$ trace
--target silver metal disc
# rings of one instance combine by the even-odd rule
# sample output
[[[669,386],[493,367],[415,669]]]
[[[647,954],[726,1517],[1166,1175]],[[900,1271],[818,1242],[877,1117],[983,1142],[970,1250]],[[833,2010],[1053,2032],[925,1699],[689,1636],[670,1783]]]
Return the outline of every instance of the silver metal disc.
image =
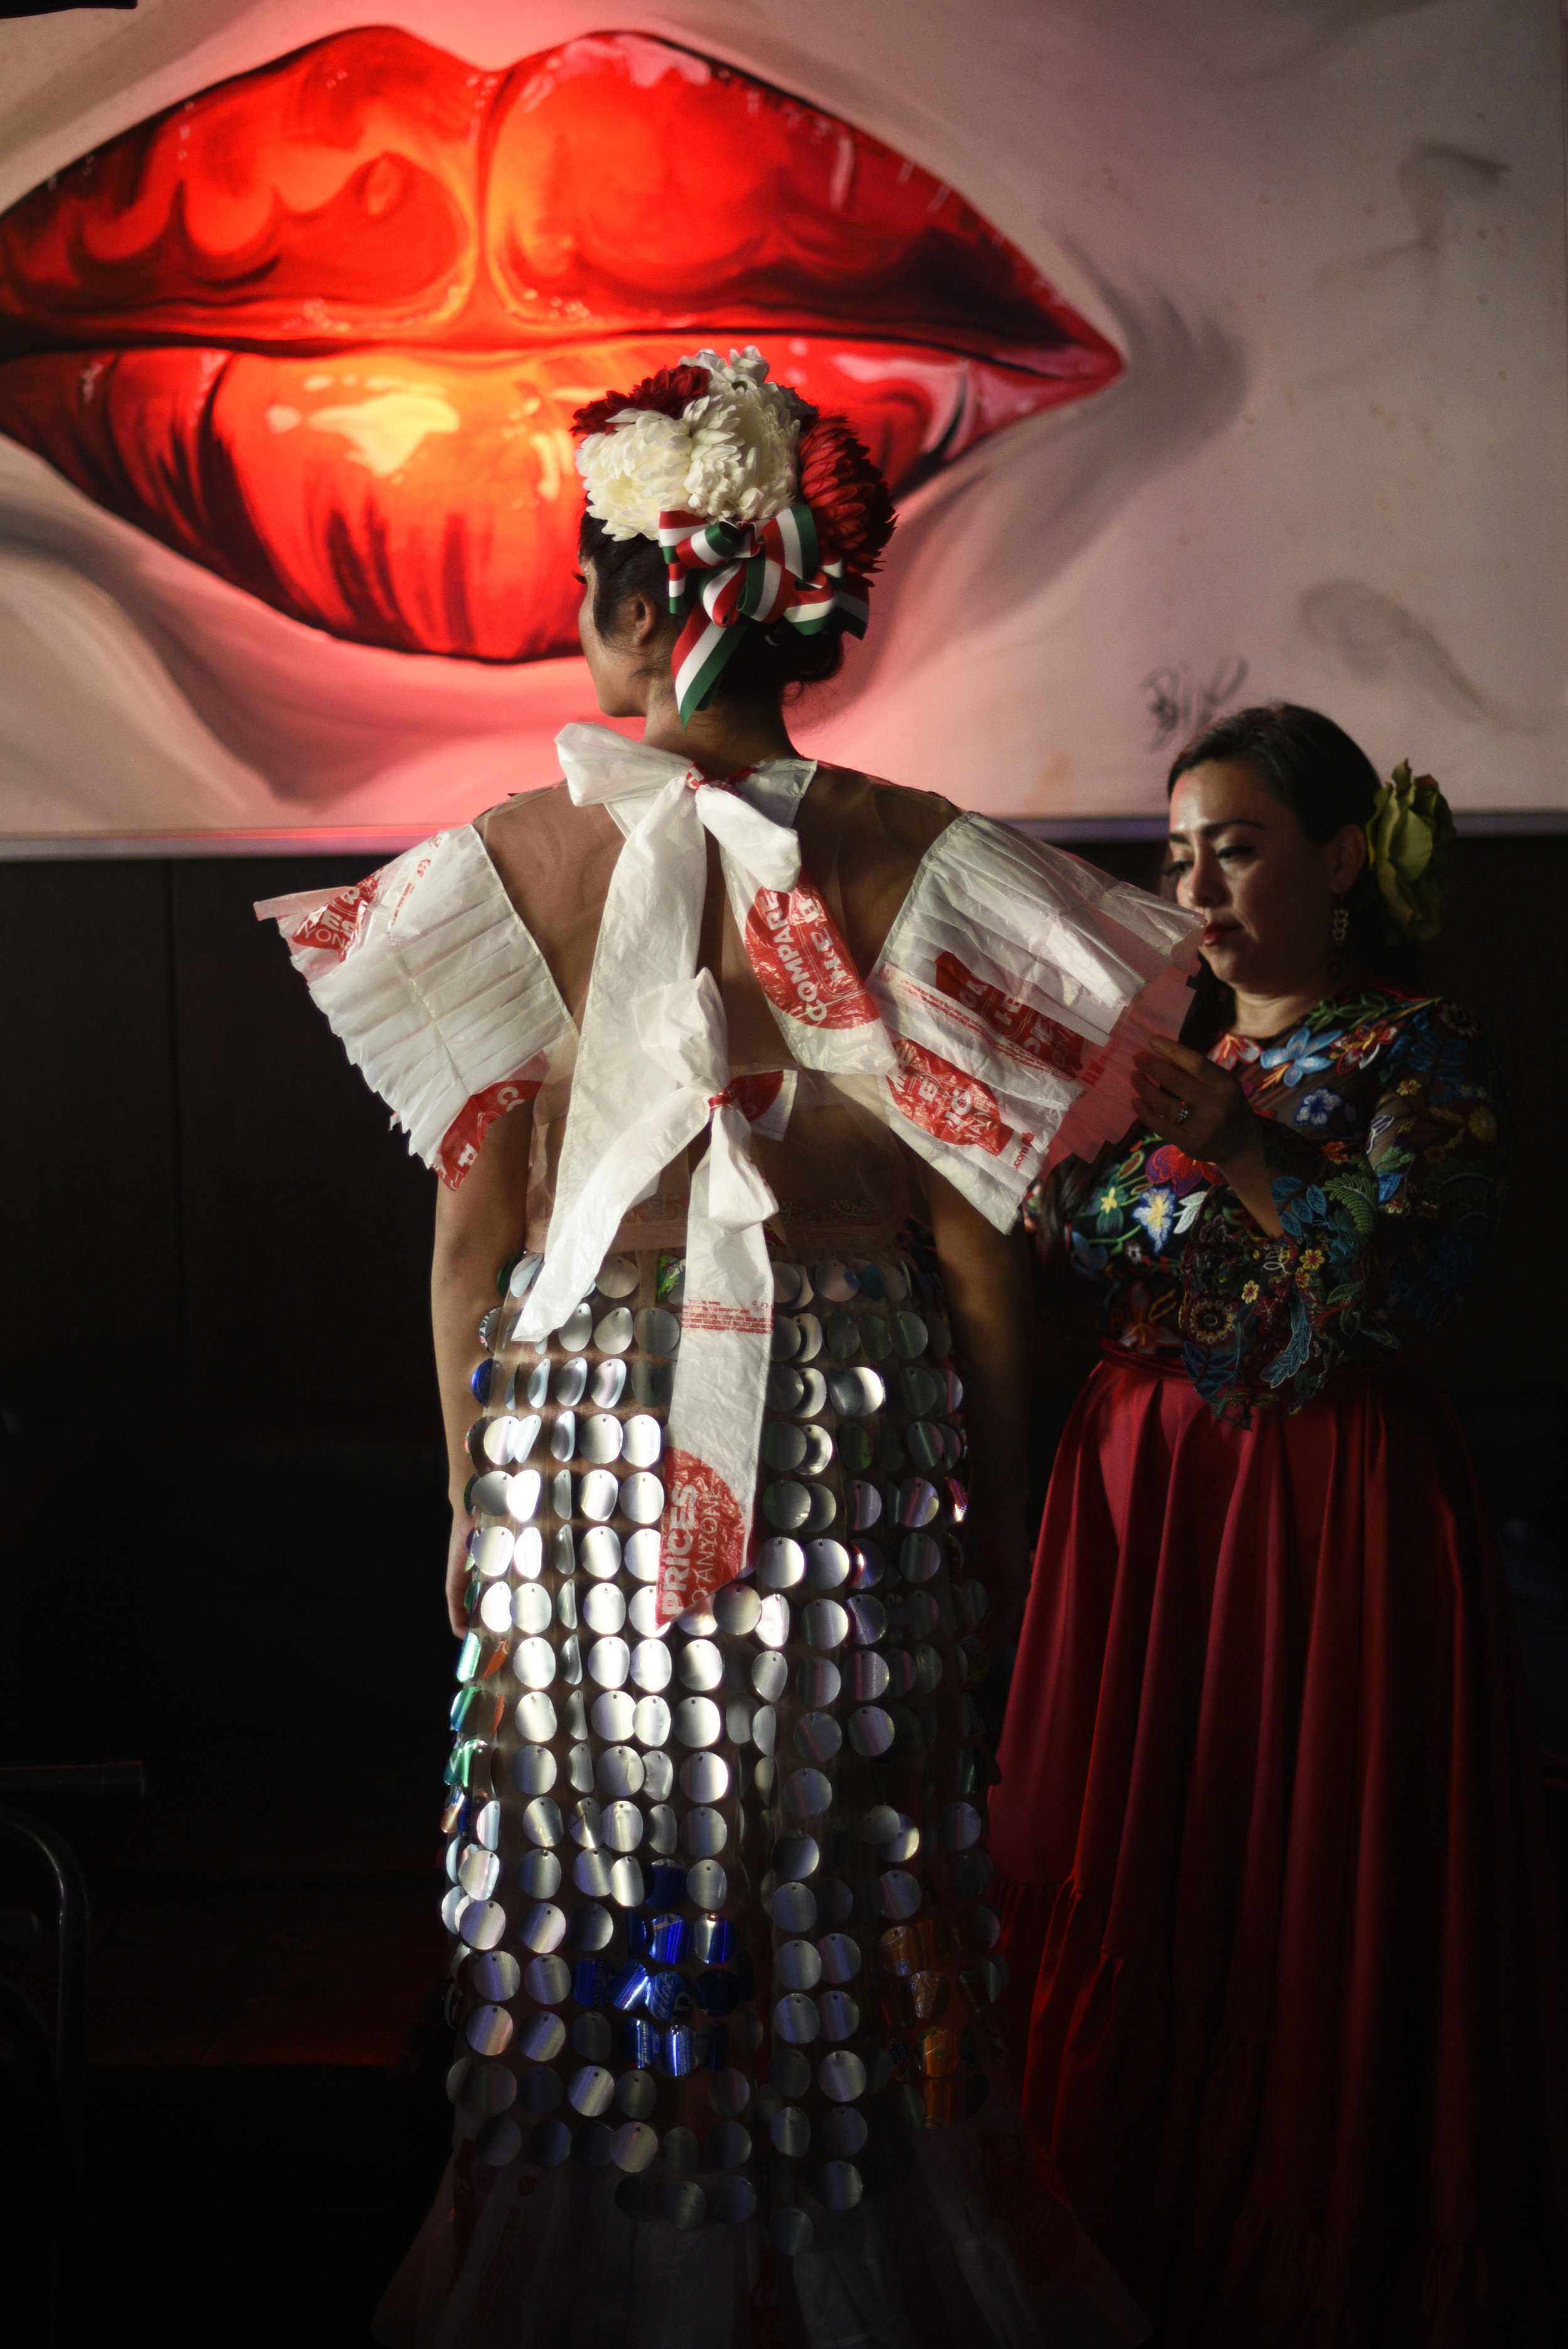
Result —
[[[613,1308],[599,1319],[593,1331],[593,1341],[600,1353],[610,1356],[625,1356],[634,1341],[634,1323],[633,1311],[623,1305]]]
[[[528,1797],[549,1792],[555,1783],[557,1773],[556,1757],[543,1746],[525,1745],[513,1754],[511,1765],[513,1783],[519,1793]]]
[[[620,1487],[620,1505],[624,1514],[636,1526],[651,1526],[657,1522],[665,1505],[665,1489],[659,1479],[650,1472],[637,1471],[624,1479]]]
[[[656,1464],[662,1454],[664,1444],[664,1429],[659,1420],[651,1413],[634,1413],[625,1421],[623,1430],[623,1454],[629,1464],[634,1468],[651,1468]]]
[[[581,1619],[584,1629],[599,1636],[609,1636],[620,1631],[625,1624],[627,1606],[624,1592],[610,1582],[597,1582],[584,1590],[580,1604]]]
[[[635,1702],[623,1690],[606,1690],[596,1696],[593,1702],[591,1716],[594,1733],[609,1744],[626,1744],[633,1735],[635,1715]]]
[[[631,1295],[639,1284],[638,1268],[634,1258],[622,1255],[611,1255],[603,1260],[594,1284],[599,1293],[606,1298],[620,1299]]]
[[[581,1425],[578,1446],[581,1457],[594,1465],[605,1465],[620,1457],[623,1446],[623,1432],[621,1421],[610,1413],[598,1413],[588,1417]]]
[[[608,1468],[592,1468],[582,1478],[577,1495],[581,1515],[593,1524],[603,1524],[614,1515],[619,1503],[620,1492],[616,1478]]]
[[[635,1323],[636,1342],[645,1354],[657,1358],[673,1356],[680,1344],[681,1323],[675,1314],[661,1307],[645,1309],[637,1314]]]
[[[593,1328],[592,1307],[586,1299],[577,1305],[556,1332],[558,1341],[563,1352],[570,1355],[579,1354],[588,1342]]]

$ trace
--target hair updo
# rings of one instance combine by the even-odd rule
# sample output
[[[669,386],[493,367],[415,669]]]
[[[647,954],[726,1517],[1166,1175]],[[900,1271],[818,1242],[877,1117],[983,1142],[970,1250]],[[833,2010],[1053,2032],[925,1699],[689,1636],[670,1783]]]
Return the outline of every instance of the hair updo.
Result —
[[[1167,797],[1183,775],[1206,763],[1234,763],[1247,767],[1278,802],[1292,812],[1309,839],[1325,844],[1347,824],[1368,824],[1381,781],[1369,758],[1344,730],[1319,711],[1282,701],[1242,709],[1214,722],[1182,748],[1169,770]],[[1398,985],[1419,986],[1422,975],[1420,950],[1410,939],[1391,940],[1384,918],[1382,897],[1369,868],[1365,866],[1344,900],[1350,925],[1345,951],[1361,967]],[[1189,1040],[1212,1041],[1229,1021],[1230,993],[1202,965],[1188,1024]]]
[[[779,698],[788,691],[826,682],[838,674],[843,661],[843,631],[834,625],[809,636],[784,619],[766,629],[750,619],[738,623],[739,641],[714,689],[709,705]],[[662,548],[650,538],[614,539],[597,518],[584,509],[579,533],[579,561],[592,564],[593,620],[599,636],[613,643],[618,636],[624,605],[639,594],[663,611],[667,602],[667,567]],[[683,622],[672,614],[650,651],[649,667],[666,666]]]

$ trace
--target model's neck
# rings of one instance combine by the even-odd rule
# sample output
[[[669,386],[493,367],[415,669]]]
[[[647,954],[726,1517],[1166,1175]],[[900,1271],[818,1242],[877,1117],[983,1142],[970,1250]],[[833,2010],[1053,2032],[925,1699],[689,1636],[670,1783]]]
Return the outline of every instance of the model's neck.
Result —
[[[1231,1024],[1233,1031],[1246,1037],[1269,1037],[1297,1024],[1325,999],[1340,991],[1352,975],[1343,963],[1331,958],[1294,988],[1255,994],[1233,988],[1234,1016]]]
[[[688,759],[707,773],[721,777],[776,759],[798,756],[777,703],[729,703],[696,712],[688,723],[682,726],[672,693],[653,704],[646,713],[644,740],[649,746]]]

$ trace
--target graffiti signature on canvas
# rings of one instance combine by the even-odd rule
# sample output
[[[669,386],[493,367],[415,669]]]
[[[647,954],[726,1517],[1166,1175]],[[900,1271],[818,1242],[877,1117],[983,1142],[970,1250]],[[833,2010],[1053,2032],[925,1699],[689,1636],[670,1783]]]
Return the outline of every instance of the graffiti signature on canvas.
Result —
[[[1237,701],[1249,673],[1249,662],[1239,657],[1231,657],[1216,664],[1204,679],[1185,664],[1171,664],[1154,670],[1142,680],[1141,690],[1153,730],[1150,748],[1158,752],[1204,730],[1224,709]]]

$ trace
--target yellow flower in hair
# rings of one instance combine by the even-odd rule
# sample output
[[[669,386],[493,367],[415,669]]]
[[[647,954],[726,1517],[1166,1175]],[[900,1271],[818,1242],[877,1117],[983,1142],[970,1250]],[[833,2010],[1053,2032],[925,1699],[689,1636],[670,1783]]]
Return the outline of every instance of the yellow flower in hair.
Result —
[[[1456,833],[1451,812],[1433,777],[1413,777],[1408,760],[1395,768],[1389,780],[1380,786],[1367,832],[1369,867],[1382,898],[1385,921],[1391,936],[1425,941],[1438,934],[1448,889]]]

